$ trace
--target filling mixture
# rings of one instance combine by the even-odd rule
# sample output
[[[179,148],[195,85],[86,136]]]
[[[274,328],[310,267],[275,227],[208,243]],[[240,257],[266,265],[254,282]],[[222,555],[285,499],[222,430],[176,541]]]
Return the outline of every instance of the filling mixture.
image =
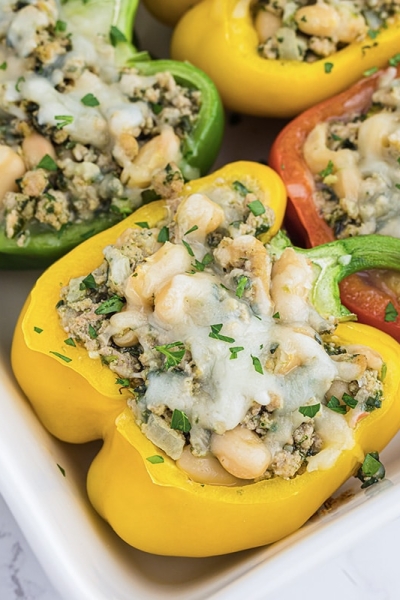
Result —
[[[257,0],[251,8],[259,41],[258,51],[261,56],[270,59],[293,60],[311,62],[331,55],[353,42],[362,40],[366,38],[373,42],[378,35],[380,29],[388,26],[399,12],[400,4],[398,0],[387,1],[383,0],[277,0]]]
[[[316,188],[314,198],[320,213],[332,230],[336,238],[375,233],[400,237],[400,80],[394,67],[390,67],[381,78],[377,89],[373,95],[371,105],[366,113],[359,113],[319,123],[308,135],[303,151],[306,163],[315,178]],[[395,299],[400,297],[400,279],[398,273],[385,270],[374,270],[359,275]]]
[[[304,256],[287,247],[277,259],[255,235],[270,228],[274,218],[264,193],[246,176],[230,184],[221,177],[209,189],[167,202],[168,218],[151,229],[146,222],[125,231],[115,243],[104,249],[104,262],[92,272],[72,280],[62,289],[58,312],[70,344],[84,344],[91,358],[103,361],[116,375],[116,386],[128,389],[132,396],[128,403],[143,434],[175,461],[193,480],[208,484],[233,485],[276,477],[290,479],[305,471],[330,467],[342,450],[354,446],[354,426],[363,417],[381,406],[384,369],[381,357],[367,347],[356,345],[342,346],[334,334],[335,324],[319,316],[308,299],[313,285],[313,268]]]
[[[135,68],[119,68],[116,61],[112,30],[110,36],[98,36],[92,40],[83,37],[63,20],[54,0],[34,0],[23,2],[0,0],[0,166],[2,173],[0,185],[0,221],[6,237],[15,238],[22,247],[33,232],[47,229],[59,231],[70,224],[93,220],[99,215],[112,213],[116,219],[124,217],[145,201],[176,194],[183,184],[183,177],[199,174],[181,173],[182,142],[194,127],[200,107],[200,92],[179,85],[170,73],[163,72],[150,76],[141,75]]]

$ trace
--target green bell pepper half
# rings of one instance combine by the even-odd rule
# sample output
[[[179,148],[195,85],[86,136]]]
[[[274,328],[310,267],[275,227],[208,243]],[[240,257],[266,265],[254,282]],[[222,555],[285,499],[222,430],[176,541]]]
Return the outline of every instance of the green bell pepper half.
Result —
[[[101,34],[116,48],[116,56],[117,66],[136,67],[141,75],[149,76],[162,72],[170,72],[179,85],[200,91],[201,95],[201,105],[194,128],[186,137],[181,144],[182,160],[179,165],[185,180],[195,179],[206,174],[212,166],[218,154],[222,141],[224,129],[224,113],[218,91],[209,77],[199,69],[187,63],[167,59],[163,60],[152,60],[147,52],[140,51],[132,44],[133,28],[139,0],[104,0],[100,3],[93,0],[67,0],[61,5],[60,17],[88,39]],[[0,269],[20,269],[45,268],[86,239],[113,225],[120,220],[121,216],[110,211],[99,213],[92,219],[78,223],[68,224],[58,231],[38,223],[32,226],[31,234],[25,244],[19,246],[16,239],[7,237],[0,221]]]

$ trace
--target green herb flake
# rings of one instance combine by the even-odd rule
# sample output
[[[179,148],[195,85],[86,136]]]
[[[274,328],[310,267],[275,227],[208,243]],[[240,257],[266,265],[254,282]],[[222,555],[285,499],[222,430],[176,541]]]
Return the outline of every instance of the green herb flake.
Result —
[[[95,314],[99,315],[103,315],[107,314],[120,312],[124,304],[124,300],[118,296],[114,295],[105,301],[96,308]]]
[[[365,411],[370,412],[371,412],[377,409],[381,408],[382,402],[378,392],[375,396],[369,396],[365,402],[364,407]]]
[[[72,360],[72,359],[66,356],[55,351],[49,351],[49,352],[62,360],[67,363],[71,362]]]
[[[317,403],[317,404],[299,407],[299,412],[304,416],[311,418],[315,417],[318,412],[319,412],[320,408],[320,403]]]
[[[116,47],[118,43],[127,41],[127,39],[123,32],[118,28],[116,26],[112,25],[110,28],[109,35],[110,43],[111,41],[112,46]]]
[[[383,382],[385,380],[387,372],[387,364],[383,362],[380,375],[380,380]]]
[[[171,428],[175,430],[181,431],[184,433],[188,433],[191,429],[191,425],[189,420],[187,416],[182,410],[174,409],[172,416],[171,423]]]
[[[191,257],[194,257],[194,253],[190,245],[184,240],[182,240],[182,243],[185,247],[188,253]]]
[[[379,460],[379,456],[378,452],[369,452],[365,457],[363,463],[357,472],[356,476],[362,483],[361,488],[366,488],[377,483],[381,480],[385,478],[385,468],[381,461]]]
[[[244,349],[245,348],[241,346],[237,346],[235,347],[230,347],[229,350],[231,354],[230,355],[230,360],[232,359],[236,359],[239,352],[243,351]]]
[[[116,384],[121,386],[124,387],[128,387],[130,386],[130,382],[128,378],[121,378],[117,377],[115,382]]]
[[[363,72],[363,76],[366,77],[368,77],[374,74],[378,71],[378,67],[373,67]]]
[[[73,338],[70,337],[66,339],[65,338],[64,343],[67,345],[74,347],[76,347],[76,344]]]
[[[247,204],[248,207],[254,216],[260,216],[260,215],[265,213],[266,211],[265,207],[260,200],[255,200]]]
[[[346,393],[344,393],[342,397],[343,402],[352,409],[353,409],[357,406],[358,402],[354,397]]]
[[[81,290],[86,289],[97,289],[97,284],[93,275],[91,274],[90,274],[84,278],[81,282],[79,286],[80,291]]]
[[[66,22],[61,20],[57,20],[55,26],[55,32],[58,33],[65,32],[67,29],[67,24]]]
[[[398,316],[398,313],[392,302],[389,302],[386,307],[385,310],[385,314],[384,321],[387,322],[395,322]]]
[[[15,90],[18,92],[21,92],[20,87],[23,82],[25,82],[25,78],[22,76],[20,76],[17,81],[15,86]]]
[[[211,328],[211,332],[209,333],[209,337],[215,339],[229,343],[233,343],[235,342],[234,338],[233,338],[220,334],[220,332],[223,326],[222,324],[215,324],[210,326]]]
[[[66,476],[66,472],[64,468],[60,465],[57,462],[57,466],[60,471],[64,477]]]
[[[263,370],[260,359],[258,357],[251,355],[252,361],[253,366],[256,372],[260,373],[258,374],[263,374]]]
[[[135,222],[136,225],[141,228],[145,229],[149,229],[149,225],[148,222]]]
[[[104,356],[106,355],[101,355],[100,357],[102,364],[107,365],[107,366],[116,361],[117,361],[117,356],[115,355],[110,355]]]
[[[240,181],[236,180],[232,184],[235,191],[237,191],[240,195],[244,196],[244,197],[250,193],[250,192],[246,186],[242,183]]]
[[[163,226],[160,230],[159,235],[158,233],[157,241],[160,243],[164,243],[168,241],[169,241],[169,229],[167,226]]]
[[[400,62],[400,53],[398,53],[391,57],[388,62],[390,66],[396,67]]]
[[[331,396],[331,397],[327,403],[327,407],[331,410],[340,414],[346,414],[346,406],[340,403],[340,400],[335,396]]]
[[[43,332],[43,329],[35,326],[34,328],[33,328],[35,332],[39,334]]]
[[[206,266],[214,261],[213,257],[210,253],[206,253],[203,258],[201,262],[196,259],[194,264],[192,264],[192,268],[193,267],[195,271],[203,272]]]
[[[327,165],[326,168],[320,171],[319,174],[323,179],[328,176],[332,174],[334,169],[334,163],[330,160],[329,160]]]
[[[280,319],[280,314],[281,313],[277,312],[273,314],[273,318],[276,319]]]
[[[55,124],[57,129],[61,129],[68,125],[73,123],[74,119],[74,117],[70,115],[57,115],[53,118],[59,122]]]
[[[81,103],[86,106],[91,107],[95,107],[100,105],[100,104],[99,100],[91,93],[87,94],[81,98]]]
[[[164,459],[162,456],[158,455],[151,455],[153,456],[146,457],[146,460],[152,464],[160,464],[164,463]]]
[[[196,225],[194,225],[194,226],[184,233],[184,235],[187,235],[197,230],[198,230],[198,226]]]
[[[148,189],[144,190],[141,192],[141,196],[142,204],[147,204],[156,200],[161,199],[161,196],[153,189]]]
[[[369,29],[367,33],[367,34],[370,39],[377,39],[375,38],[379,35],[380,31],[378,30]]]
[[[184,357],[186,351],[183,342],[177,341],[165,345],[155,346],[155,349],[161,353],[167,358],[164,364],[164,368],[167,370],[178,365]]]
[[[238,281],[236,289],[235,294],[238,298],[242,298],[244,292],[249,283],[249,278],[245,276],[241,276]]]
[[[90,339],[96,339],[98,336],[96,329],[92,326],[94,325],[89,324],[88,331]]]
[[[5,61],[1,64],[0,65],[0,70],[6,70],[7,68],[7,62]]]
[[[332,72],[334,65],[333,63],[329,62],[325,62],[324,65],[324,71],[326,74],[330,74]]]

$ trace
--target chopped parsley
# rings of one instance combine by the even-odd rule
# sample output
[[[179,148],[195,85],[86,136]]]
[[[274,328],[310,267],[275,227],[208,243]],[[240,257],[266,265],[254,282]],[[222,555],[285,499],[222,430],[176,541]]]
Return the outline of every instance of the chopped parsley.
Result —
[[[20,76],[17,81],[15,86],[15,90],[18,92],[20,92],[20,87],[23,82],[25,82],[25,78],[22,76]]]
[[[240,181],[236,180],[232,184],[235,191],[237,191],[240,195],[244,196],[244,197],[250,193],[250,192],[246,186],[242,183]]]
[[[157,240],[160,243],[164,243],[168,241],[169,241],[169,229],[167,226],[163,226],[160,230],[158,235]]]
[[[236,359],[239,352],[243,351],[244,349],[245,348],[241,346],[237,346],[235,347],[230,347],[229,350],[231,354],[230,355],[230,360],[232,359]]]
[[[72,360],[72,359],[62,354],[55,351],[49,351],[49,352],[62,360],[67,363],[71,362]]]
[[[244,292],[249,283],[249,278],[245,276],[241,276],[238,281],[236,289],[235,294],[238,298],[242,298]]]
[[[164,355],[166,359],[163,367],[167,370],[179,364],[183,358],[185,354],[185,347],[183,342],[177,341],[165,345],[155,346],[155,349]]]
[[[174,409],[172,416],[171,423],[171,429],[182,431],[184,433],[188,433],[191,429],[191,425],[189,420],[187,416],[182,410]]]
[[[233,343],[235,342],[234,338],[233,338],[220,334],[220,332],[223,326],[222,324],[216,324],[210,326],[211,328],[211,332],[209,333],[209,337],[215,339],[229,343]]]
[[[334,164],[330,159],[325,169],[321,170],[319,174],[323,179],[328,176],[332,174],[334,169]]]
[[[5,61],[1,64],[0,65],[0,70],[6,70],[7,68],[7,62]]]
[[[34,329],[35,332],[39,334],[43,332],[43,329],[35,326]]]
[[[66,476],[66,472],[64,468],[60,465],[57,462],[57,466],[64,477]]]
[[[66,344],[73,347],[76,347],[76,344],[73,338],[70,337],[64,340],[65,345]]]
[[[184,233],[184,235],[187,235],[197,230],[198,230],[198,226],[196,225],[194,225],[194,226]]]
[[[247,204],[248,207],[254,216],[260,216],[260,215],[265,213],[266,210],[265,207],[260,200],[257,199]]]
[[[91,107],[99,106],[100,104],[99,100],[91,93],[87,94],[81,98],[81,102],[86,106]]]
[[[97,289],[97,287],[98,287],[93,275],[91,274],[90,274],[84,278],[81,282],[79,286],[80,291],[81,290],[86,289]]]
[[[146,460],[152,464],[159,464],[164,463],[164,459],[162,456],[158,455],[153,455],[146,458]]]
[[[368,77],[372,75],[378,71],[378,67],[375,66],[375,67],[370,68],[363,72],[363,76]]]
[[[260,359],[258,357],[251,355],[252,361],[253,366],[256,372],[260,373],[258,374],[263,374],[263,370]]]
[[[362,483],[361,488],[366,488],[377,483],[385,477],[385,468],[381,461],[379,460],[379,456],[378,452],[369,452],[365,457],[363,463],[357,472],[356,476]]]
[[[145,229],[149,229],[149,225],[148,222],[135,222],[136,225],[141,228]]]
[[[95,314],[99,315],[103,315],[107,314],[120,312],[125,302],[120,296],[114,295],[109,298],[99,305],[95,310]]]
[[[398,313],[392,302],[389,302],[386,307],[385,310],[385,316],[384,318],[385,322],[395,322],[398,316]]]
[[[324,72],[328,74],[332,72],[334,65],[333,63],[329,62],[325,62],[324,65]]]
[[[331,396],[331,397],[327,403],[327,407],[331,410],[340,414],[346,414],[346,406],[340,403],[340,400],[335,396]]]
[[[57,115],[53,118],[59,122],[55,124],[57,129],[61,129],[68,125],[73,123],[74,119],[74,117],[70,115]]]
[[[317,404],[299,407],[299,412],[304,416],[306,416],[312,418],[319,412],[320,408],[320,403],[317,403]]]

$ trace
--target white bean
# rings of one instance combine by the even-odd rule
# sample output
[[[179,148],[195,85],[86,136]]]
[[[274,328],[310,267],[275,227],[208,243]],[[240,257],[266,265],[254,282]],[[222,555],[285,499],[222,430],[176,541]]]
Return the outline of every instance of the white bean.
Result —
[[[22,177],[25,172],[25,165],[23,160],[16,152],[6,145],[0,145],[0,171],[1,175],[0,180],[0,202],[8,191],[17,191],[18,187],[16,183],[16,180]]]
[[[211,451],[218,459],[223,467],[231,474],[241,479],[253,479],[262,476],[269,465],[272,459],[270,452],[257,435],[253,432],[241,426],[237,426],[232,430],[227,431],[221,435],[213,433],[211,439]]]
[[[49,155],[54,161],[56,158],[56,154],[52,143],[46,138],[38,133],[34,132],[25,138],[22,143],[22,154],[27,170],[31,170],[38,165],[44,156]]]
[[[240,480],[229,473],[224,469],[219,461],[211,453],[203,457],[195,457],[188,446],[186,446],[183,451],[181,456],[176,462],[178,467],[185,471],[192,480],[200,483],[204,483],[210,485],[218,485],[231,486],[240,484]]]

